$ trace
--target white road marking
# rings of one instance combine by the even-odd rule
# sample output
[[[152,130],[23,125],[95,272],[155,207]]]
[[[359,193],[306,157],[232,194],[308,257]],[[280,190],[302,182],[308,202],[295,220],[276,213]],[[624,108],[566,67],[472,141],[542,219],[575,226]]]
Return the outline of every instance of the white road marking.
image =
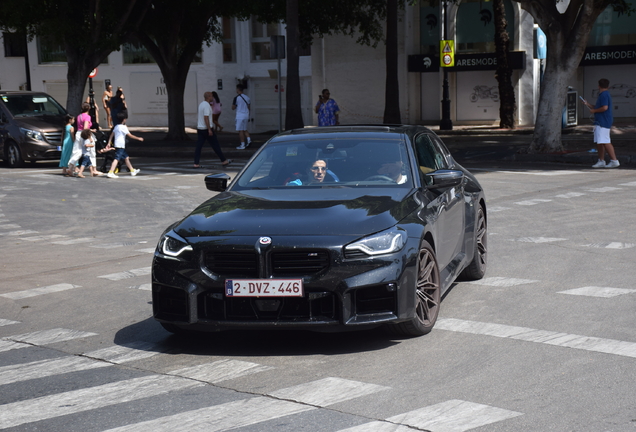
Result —
[[[553,200],[547,199],[530,199],[532,200],[527,200],[523,201],[515,202],[515,204],[520,205],[528,206],[535,205],[542,203],[550,202]]]
[[[536,243],[544,243],[562,241],[567,240],[563,238],[557,238],[535,237],[522,237],[524,238],[520,238],[512,240],[513,241],[521,242]]]
[[[41,397],[34,399],[0,405],[0,428],[9,428],[24,424],[72,414],[159,395],[178,390],[190,389],[205,385],[195,381],[161,375],[152,375],[118,382]],[[237,415],[233,410],[232,414]]]
[[[22,364],[0,367],[0,385],[47,377],[62,374],[100,368],[147,358],[157,355],[161,352],[158,346],[145,342],[140,342],[122,346],[114,346],[86,353],[79,356],[70,356],[48,360],[43,360]]]
[[[0,367],[0,385],[3,385],[62,374],[110,366],[112,366],[108,363],[94,360],[82,357],[63,357],[65,358],[50,360],[44,360],[27,363]]]
[[[338,431],[336,432],[406,432],[421,431],[421,429],[412,428],[408,426],[402,425],[397,425],[393,423],[386,422],[380,421],[372,421],[374,422],[367,423]]]
[[[595,297],[608,298],[614,297],[627,294],[636,293],[636,290],[632,289],[626,289],[607,287],[602,287],[588,286],[579,288],[562,291],[557,292],[563,294]]]
[[[545,344],[627,357],[636,358],[636,343],[609,339],[554,332],[529,328],[464,320],[454,319],[443,319],[436,322],[435,329],[505,338]]]
[[[488,209],[488,213],[503,211],[508,210],[511,208],[499,206],[495,206],[493,207],[489,207]]]
[[[52,235],[46,235],[30,237],[21,238],[20,240],[25,241],[34,241],[51,240],[66,237],[68,236],[62,235],[54,234]]]
[[[507,287],[538,282],[537,280],[530,280],[514,278],[498,277],[489,277],[477,281],[467,282],[467,283],[471,284],[498,287]]]
[[[225,431],[256,424],[283,417],[317,409],[313,407],[292,402],[277,400],[265,397],[256,397],[248,399],[231,402],[181,413],[112,429],[103,432],[146,432],[169,431],[207,432]]]
[[[619,190],[623,190],[621,188],[613,187],[602,187],[600,188],[596,188],[588,189],[589,192],[593,192],[602,193],[610,192]]]
[[[632,248],[636,246],[635,244],[618,242],[612,242],[608,243],[599,243],[587,244],[583,246],[588,247],[601,248],[610,249],[627,249]]]
[[[35,234],[39,233],[38,231],[30,230],[20,230],[18,231],[13,231],[4,233],[0,233],[0,236],[21,236],[29,234]]]
[[[75,238],[77,239],[64,240],[51,242],[52,244],[63,245],[73,245],[83,243],[91,242],[97,240],[94,238]]]
[[[137,248],[136,252],[150,253],[154,253],[156,249],[156,248],[152,247],[154,248],[138,249]]]
[[[40,295],[63,291],[75,288],[80,288],[81,286],[71,284],[67,283],[63,283],[54,285],[13,292],[2,294],[0,294],[0,297],[3,297],[15,300],[21,299],[28,298]]]
[[[636,186],[636,180],[635,182],[631,182],[620,184],[618,185],[623,186]]]
[[[39,346],[81,338],[95,336],[96,333],[85,332],[66,329],[58,328],[30,333],[5,337],[0,339],[0,352],[15,349],[27,347],[34,345]]]
[[[381,391],[390,389],[387,387],[348,380],[340,378],[329,377],[320,380],[268,393],[274,397],[287,400],[291,400],[302,403],[322,407],[355,398],[372,394]]]
[[[127,271],[111,274],[99,276],[97,277],[99,278],[110,279],[108,280],[117,281],[127,279],[139,276],[147,275],[151,274],[151,267],[143,267],[145,268],[134,269]]]
[[[315,406],[309,405],[324,406],[334,404],[389,388],[380,386],[336,378],[324,379],[272,392],[271,396],[295,400],[296,397],[301,404],[287,400],[278,400],[267,397],[257,397],[204,408],[112,429],[104,432],[147,432],[185,430],[192,432],[216,432],[248,426],[294,414],[315,410]],[[339,385],[343,386],[340,392],[337,388]]]
[[[152,287],[152,285],[151,283],[147,283],[145,284],[130,286],[127,288],[132,289],[137,289],[142,290],[151,291]]]
[[[18,324],[21,322],[17,321],[14,321],[6,319],[0,319],[0,326],[4,326],[9,325]]]
[[[388,418],[389,422],[404,424],[420,429],[429,430],[433,432],[461,432],[515,417],[522,415],[522,413],[498,408],[486,405],[459,400],[451,400]]]
[[[199,381],[207,382],[212,384],[245,376],[275,368],[254,363],[236,360],[221,360],[210,363],[176,370],[169,373],[171,375],[180,376],[193,379]]]
[[[17,224],[0,224],[0,229],[17,229],[21,228],[21,226]]]
[[[583,196],[587,194],[579,192],[578,192],[569,192],[569,193],[557,195],[554,197],[561,198],[566,198],[566,199]]]

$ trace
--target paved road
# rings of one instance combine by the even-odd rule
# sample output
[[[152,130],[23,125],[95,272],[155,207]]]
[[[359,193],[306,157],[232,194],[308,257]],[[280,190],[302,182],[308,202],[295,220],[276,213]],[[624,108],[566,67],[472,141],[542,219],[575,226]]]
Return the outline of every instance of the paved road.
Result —
[[[633,265],[636,249],[633,208],[636,174],[631,170],[597,170],[559,166],[492,165],[466,160],[486,189],[489,212],[489,268],[485,279],[474,283],[457,283],[446,297],[434,332],[422,338],[398,339],[379,331],[333,334],[290,332],[231,332],[186,339],[168,334],[151,317],[149,276],[152,251],[163,229],[211,195],[203,186],[204,174],[188,168],[191,161],[137,160],[133,162],[143,170],[138,177],[69,179],[61,176],[51,163],[17,170],[0,169],[0,268],[0,429],[12,431],[236,431],[399,432],[414,430],[447,431],[585,431],[624,432],[636,430],[636,290]]]

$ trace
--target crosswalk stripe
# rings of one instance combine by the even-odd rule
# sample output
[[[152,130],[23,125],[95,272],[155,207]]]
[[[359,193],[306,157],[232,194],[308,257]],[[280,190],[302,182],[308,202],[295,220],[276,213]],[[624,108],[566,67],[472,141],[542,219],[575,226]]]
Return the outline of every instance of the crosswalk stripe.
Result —
[[[108,430],[103,432],[145,432],[168,431],[208,432],[224,431],[256,424],[294,414],[315,410],[315,407],[287,401],[276,400],[266,397],[257,397],[248,399],[236,401],[199,409],[157,419],[124,426]]]
[[[30,237],[21,238],[20,240],[25,241],[36,241],[49,240],[62,238],[68,236],[56,234],[51,234],[53,235],[46,235]]]
[[[0,352],[15,349],[27,347],[33,345],[44,345],[97,335],[96,333],[92,333],[66,329],[58,328],[57,329],[53,329],[24,334],[5,337],[0,340]]]
[[[93,238],[75,238],[77,239],[63,240],[51,242],[52,244],[61,245],[73,245],[77,244],[91,242],[96,240]]]
[[[497,287],[509,287],[519,285],[533,283],[538,281],[534,280],[529,280],[516,278],[496,277],[490,277],[479,280],[470,282],[468,282],[469,284],[490,286]]]
[[[67,373],[76,372],[110,366],[114,364],[121,364],[151,357],[162,352],[157,345],[146,342],[139,342],[124,346],[114,346],[85,353],[80,356],[70,356],[54,359],[37,361],[25,364],[0,367],[0,385],[47,377]]]
[[[112,281],[117,281],[131,278],[144,275],[149,275],[151,272],[151,267],[143,267],[145,268],[134,269],[127,271],[111,274],[99,276],[97,277],[100,278],[108,279]]]
[[[81,286],[71,284],[67,283],[53,285],[26,290],[0,294],[0,297],[3,297],[15,300],[33,297],[35,296],[57,292],[63,291],[75,288],[80,288]]]
[[[269,393],[271,396],[282,399],[291,400],[302,403],[322,407],[355,398],[372,394],[381,391],[390,389],[388,387],[372,384],[363,383],[340,378],[330,377],[312,382],[303,384]]]
[[[17,324],[21,323],[19,321],[15,321],[6,319],[0,319],[0,326],[12,325],[13,324]]]
[[[345,429],[337,432],[404,432],[416,430],[424,430],[432,432],[462,432],[479,427],[522,415],[522,413],[461,400],[451,400],[419,409],[391,417],[384,422],[376,421]]]
[[[40,232],[33,230],[20,230],[18,231],[13,231],[0,233],[0,236],[21,236],[29,234],[36,234]]]
[[[82,357],[65,357],[60,359],[36,361],[24,364],[12,365],[0,367],[0,385],[3,385],[67,373],[93,369],[103,367],[112,366],[108,363],[94,360]]]
[[[632,289],[626,289],[607,287],[601,287],[590,286],[584,287],[561,291],[557,293],[564,294],[607,298],[615,297],[621,295],[627,294],[636,293],[636,290]]]
[[[190,389],[205,385],[198,382],[181,378],[159,375],[153,375],[118,382],[41,397],[29,400],[0,405],[0,428],[7,428],[85,411],[159,395],[178,390]]]
[[[636,358],[636,343],[616,340],[547,331],[522,327],[447,318],[437,321],[435,328],[444,330],[512,339],[577,349],[621,356]]]
[[[180,376],[210,383],[216,383],[268,370],[273,369],[272,367],[261,365],[254,363],[236,360],[220,360],[208,364],[184,368],[170,372],[171,375]]]

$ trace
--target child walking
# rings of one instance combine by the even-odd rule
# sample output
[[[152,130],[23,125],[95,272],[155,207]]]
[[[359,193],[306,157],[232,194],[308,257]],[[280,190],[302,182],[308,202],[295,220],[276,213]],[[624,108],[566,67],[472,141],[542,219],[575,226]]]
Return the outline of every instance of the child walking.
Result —
[[[84,139],[82,152],[83,152],[79,170],[77,177],[82,178],[86,178],[83,174],[85,167],[88,167],[92,177],[103,175],[103,173],[97,171],[95,167],[96,156],[95,151],[95,142],[94,138],[90,129],[84,129],[81,133],[81,138]]]
[[[115,126],[112,133],[109,138],[108,147],[114,139],[114,146],[116,150],[115,157],[107,176],[109,178],[118,178],[114,171],[116,170],[118,163],[123,160],[130,171],[131,176],[136,176],[140,171],[140,169],[134,169],[125,150],[126,137],[141,141],[145,140],[141,137],[138,137],[131,134],[126,126],[127,118],[126,113],[119,113],[118,118],[120,119],[120,123]]]
[[[65,117],[65,131],[61,155],[59,166],[63,169],[62,174],[67,177],[74,175],[74,171],[70,171],[69,167],[68,167],[71,156],[73,150],[74,138],[74,129],[73,125],[76,119],[72,116],[67,114]]]

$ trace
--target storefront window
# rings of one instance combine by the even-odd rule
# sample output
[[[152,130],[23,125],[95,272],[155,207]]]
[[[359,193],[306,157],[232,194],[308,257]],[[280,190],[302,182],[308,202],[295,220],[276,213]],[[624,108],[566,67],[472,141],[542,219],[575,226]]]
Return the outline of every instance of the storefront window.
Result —
[[[482,53],[495,52],[495,44],[494,37],[495,31],[492,1],[469,0],[465,0],[460,3],[456,19],[456,27],[457,31],[456,38],[456,51],[463,53]],[[504,4],[506,12],[507,28],[511,42],[515,40],[515,25],[513,9],[510,0],[504,0]]]
[[[235,27],[235,20],[231,18],[223,18],[222,21],[223,43],[223,63],[236,63],[236,50]]]
[[[439,41],[441,36],[442,18],[440,14],[440,6],[438,1],[430,0],[432,1],[422,1],[420,4],[420,54],[434,54],[438,52],[439,48]]]
[[[271,60],[270,49],[270,36],[281,34],[279,23],[270,23],[268,24],[259,22],[255,17],[252,17],[251,24],[251,60]]]
[[[26,57],[26,37],[24,33],[15,33],[3,32],[3,40],[5,57]]]
[[[61,44],[53,42],[50,38],[42,37],[37,37],[38,56],[38,60],[39,64],[66,63],[67,59],[65,50]]]
[[[587,46],[604,46],[627,45],[636,44],[636,34],[633,29],[636,27],[636,14],[632,13],[631,16],[623,12],[614,11],[613,6],[608,6],[598,17],[593,27],[588,40]],[[636,8],[636,0],[625,0],[632,8]]]

